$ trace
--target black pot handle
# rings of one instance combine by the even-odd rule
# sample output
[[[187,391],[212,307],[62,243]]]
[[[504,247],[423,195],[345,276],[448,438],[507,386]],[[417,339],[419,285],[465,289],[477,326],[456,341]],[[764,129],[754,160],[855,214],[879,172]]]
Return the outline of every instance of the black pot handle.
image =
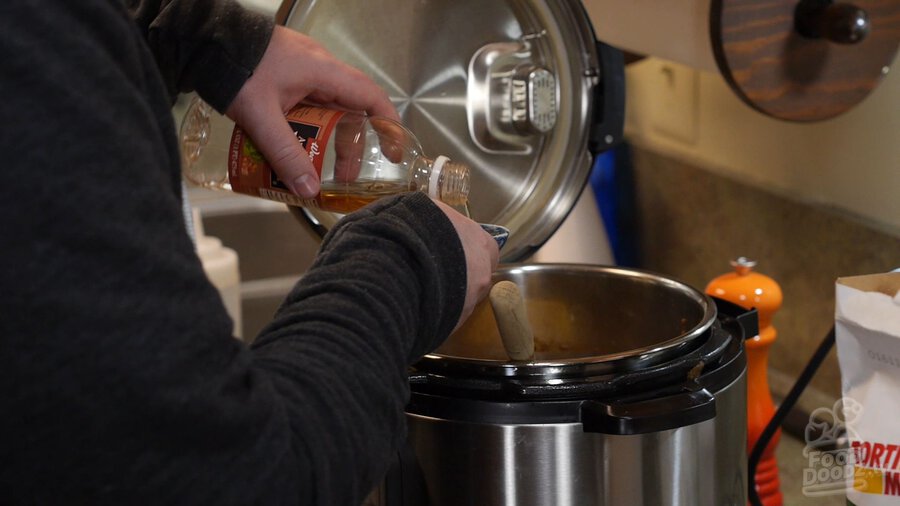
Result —
[[[584,432],[591,432],[614,435],[634,435],[656,432],[684,427],[712,419],[716,414],[715,398],[709,391],[696,385],[696,387],[673,395],[631,402],[606,402],[594,400],[584,401],[579,408]]]
[[[596,46],[600,69],[599,81],[593,91],[593,115],[588,147],[592,154],[596,155],[611,148],[620,142],[623,136],[625,105],[625,88],[624,57],[622,51],[598,40]]]
[[[751,339],[759,334],[758,315],[756,308],[747,309],[732,302],[713,296],[712,298],[716,306],[720,321],[725,328],[736,335],[740,336],[742,340]]]

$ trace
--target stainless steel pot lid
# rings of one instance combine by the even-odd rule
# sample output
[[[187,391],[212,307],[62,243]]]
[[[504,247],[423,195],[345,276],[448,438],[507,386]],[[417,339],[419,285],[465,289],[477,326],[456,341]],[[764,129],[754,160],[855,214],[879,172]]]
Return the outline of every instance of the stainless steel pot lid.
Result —
[[[588,177],[593,156],[587,150],[592,116],[592,94],[600,81],[596,43],[588,20],[578,0],[507,0],[503,1],[393,0],[362,2],[352,0],[287,0],[279,11],[279,23],[312,36],[340,58],[366,72],[389,92],[406,125],[418,136],[428,156],[446,155],[470,166],[473,172],[470,209],[474,221],[503,225],[512,231],[502,254],[504,262],[525,258],[550,237],[575,203]],[[294,209],[329,229],[340,216],[319,211]]]
[[[717,313],[715,304],[707,295],[678,281],[641,270],[573,264],[534,264],[502,266],[495,275],[495,280],[507,279],[518,283],[535,336],[535,361],[530,363],[512,362],[507,358],[489,303],[481,303],[471,318],[439,348],[416,364],[416,369],[466,377],[507,377],[580,378],[646,369],[689,352],[701,344],[715,321]]]

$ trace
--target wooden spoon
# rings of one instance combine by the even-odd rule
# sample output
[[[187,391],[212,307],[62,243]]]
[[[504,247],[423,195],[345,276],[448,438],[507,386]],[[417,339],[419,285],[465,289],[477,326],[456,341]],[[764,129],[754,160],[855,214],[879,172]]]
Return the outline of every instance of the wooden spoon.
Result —
[[[495,284],[490,291],[490,301],[504,347],[510,359],[514,361],[534,361],[534,335],[526,313],[524,301],[517,285],[511,281],[503,280]]]

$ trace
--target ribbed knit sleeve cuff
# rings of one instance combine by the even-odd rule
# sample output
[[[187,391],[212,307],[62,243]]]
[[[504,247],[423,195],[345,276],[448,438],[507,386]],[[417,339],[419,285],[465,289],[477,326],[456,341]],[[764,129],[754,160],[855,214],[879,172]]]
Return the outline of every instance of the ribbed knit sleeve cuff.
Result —
[[[219,112],[224,112],[257,66],[268,46],[274,29],[274,21],[256,13],[243,10],[235,15],[222,17],[222,22],[211,34],[210,40],[201,47],[199,56],[195,62],[195,69],[190,72],[194,87],[198,94]]]
[[[144,36],[155,59],[168,92],[173,97],[179,92],[197,91],[199,95],[221,113],[225,110],[259,63],[269,44],[274,28],[274,20],[244,8],[234,0],[127,0],[132,18]]]
[[[465,253],[457,232],[447,216],[431,199],[421,192],[415,192],[398,199],[397,205],[401,207],[409,218],[412,225],[418,231],[431,256],[431,261],[440,275],[438,279],[441,304],[443,308],[442,316],[435,340],[426,344],[427,349],[413,351],[417,358],[440,346],[454,329],[462,312],[467,291],[467,273]]]
[[[418,331],[413,341],[407,344],[409,364],[440,345],[454,329],[462,312],[467,290],[467,273],[465,252],[455,228],[443,211],[425,193],[413,192],[400,196],[383,199],[345,217],[325,236],[320,253],[348,246],[353,236],[357,248],[364,248],[367,241],[359,237],[374,234],[400,246],[404,257],[414,257],[415,272],[403,272],[404,276],[415,278],[408,286],[417,286],[419,293],[404,294],[405,297],[418,297]],[[409,259],[397,258],[397,262],[409,262]]]

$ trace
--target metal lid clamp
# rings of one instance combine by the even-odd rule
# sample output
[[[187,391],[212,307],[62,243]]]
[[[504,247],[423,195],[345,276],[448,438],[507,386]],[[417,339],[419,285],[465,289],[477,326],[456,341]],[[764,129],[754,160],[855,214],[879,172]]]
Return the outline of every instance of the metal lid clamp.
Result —
[[[531,154],[533,141],[532,136],[546,134],[556,125],[558,89],[555,74],[533,62],[530,39],[542,36],[538,34],[524,37],[520,41],[488,43],[474,53],[469,63],[467,85],[467,116],[470,135],[477,146],[489,153]]]

